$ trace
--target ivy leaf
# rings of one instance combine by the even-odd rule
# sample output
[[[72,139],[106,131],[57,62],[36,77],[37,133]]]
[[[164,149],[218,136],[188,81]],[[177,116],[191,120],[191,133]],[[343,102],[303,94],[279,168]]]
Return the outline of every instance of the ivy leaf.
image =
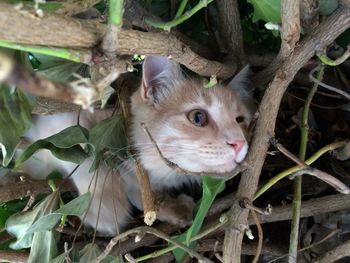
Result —
[[[206,215],[215,198],[217,194],[224,190],[225,186],[225,179],[220,179],[209,177],[204,177],[202,183],[203,189],[202,198],[200,201],[199,207],[195,217],[191,226],[185,233],[177,237],[176,239],[181,242],[186,241],[186,246],[193,246],[194,244],[189,241],[194,236],[199,233]],[[173,253],[178,263],[183,261],[187,253],[180,249],[174,249]]]
[[[32,156],[36,152],[41,149],[45,149],[50,150],[52,154],[56,156],[59,159],[72,162],[77,164],[81,164],[89,155],[84,151],[80,145],[82,143],[88,143],[88,130],[81,126],[77,126],[79,125],[69,127],[54,135],[42,140],[38,140],[25,149],[25,151],[17,158],[15,166],[17,168]]]
[[[103,120],[97,124],[91,129],[89,138],[89,142],[93,149],[94,156],[95,158],[94,163],[90,169],[91,172],[96,169],[105,151],[109,150],[116,153],[117,155],[122,156],[125,154],[126,150],[120,150],[122,149],[126,149],[127,143],[122,118],[116,115]]]
[[[42,216],[52,212],[57,208],[59,197],[59,192],[55,191],[44,199],[40,204],[36,206],[33,210],[25,212],[21,212],[11,216],[6,222],[6,229],[9,234],[16,237],[17,241],[9,245],[13,249],[18,249],[27,248],[32,246],[33,238],[33,234],[31,233],[27,234],[27,230]],[[36,238],[40,239],[40,236]]]
[[[271,22],[276,24],[281,23],[281,13],[280,15],[281,5],[280,0],[248,0],[248,2],[252,4],[254,8],[253,17],[253,22],[257,22],[258,20],[262,20],[266,22]]]
[[[73,73],[78,73],[82,75],[86,75],[83,72],[85,68],[86,68],[84,64],[78,63],[63,59],[51,56],[35,53],[32,54],[36,59],[40,61],[40,65],[36,70],[37,73],[43,75],[51,80],[63,83],[68,82],[73,80]]]
[[[31,124],[31,113],[35,103],[35,100],[31,97],[18,90],[11,92],[11,89],[5,86],[0,86],[0,147],[2,154],[3,158],[2,162],[2,166],[6,167],[10,162],[14,155],[16,147],[20,141],[21,137],[30,126]]]
[[[56,225],[62,216],[66,215],[70,215],[81,216],[87,211],[91,198],[91,192],[86,192],[88,193],[83,194],[69,202],[59,209],[38,219],[27,231],[27,234],[48,230],[52,230]]]
[[[38,232],[33,235],[33,239],[30,254],[27,262],[30,263],[35,263],[39,262],[44,263],[49,263],[51,259],[55,257],[57,254],[57,247],[56,243],[57,243],[56,237],[57,235],[55,232],[51,231],[44,231],[42,232]]]

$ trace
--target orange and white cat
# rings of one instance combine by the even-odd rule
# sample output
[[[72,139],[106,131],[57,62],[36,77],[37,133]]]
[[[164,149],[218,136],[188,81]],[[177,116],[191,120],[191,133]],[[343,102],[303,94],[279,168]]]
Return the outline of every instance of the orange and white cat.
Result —
[[[161,56],[146,57],[143,66],[143,77],[139,89],[131,96],[131,108],[132,118],[130,130],[132,144],[137,151],[139,160],[149,174],[152,189],[158,194],[166,195],[169,203],[161,206],[157,214],[157,218],[174,224],[185,225],[191,221],[194,203],[191,197],[183,193],[175,197],[167,197],[168,189],[180,188],[184,185],[200,181],[199,177],[184,175],[168,167],[143,129],[140,124],[144,122],[165,157],[183,169],[193,172],[225,173],[233,170],[245,157],[248,151],[247,130],[252,118],[253,103],[246,86],[248,70],[244,69],[226,86],[220,85],[210,88],[204,88],[201,79],[188,78],[184,76],[178,63]],[[108,167],[101,165],[95,176],[88,172],[92,161],[87,159],[73,174],[72,179],[80,194],[90,191],[94,192],[92,203],[84,221],[88,226],[96,227],[99,233],[105,235],[115,235],[130,219],[131,204],[142,210],[142,204],[133,161],[127,160],[116,170],[111,172]],[[38,116],[34,125],[27,134],[28,138],[33,141],[47,137],[62,130],[67,127],[76,124],[77,113],[65,113],[51,116]],[[59,160],[43,150],[25,164],[25,170],[37,178],[44,178],[52,169],[57,169],[67,175],[74,169],[75,164]],[[80,123],[87,128],[110,115],[110,112],[98,111],[92,114],[83,110],[80,117]]]

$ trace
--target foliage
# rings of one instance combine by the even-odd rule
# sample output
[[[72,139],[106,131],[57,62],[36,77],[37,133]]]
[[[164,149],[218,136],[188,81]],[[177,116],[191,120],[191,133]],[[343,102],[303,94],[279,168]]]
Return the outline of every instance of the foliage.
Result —
[[[2,164],[4,167],[8,166],[13,157],[15,153],[16,148],[19,142],[21,137],[29,127],[31,123],[31,112],[33,108],[34,104],[34,99],[30,96],[29,96],[18,90],[14,90],[4,86],[0,86],[0,123],[3,123],[0,126],[0,146],[2,154]]]
[[[91,171],[95,170],[101,162],[107,163],[111,168],[117,166],[126,155],[127,142],[123,125],[124,121],[121,116],[112,116],[97,124],[90,130],[78,125],[70,127],[45,139],[36,141],[27,148],[14,160],[17,145],[31,123],[31,114],[36,99],[12,87],[1,86],[0,91],[0,123],[7,123],[0,126],[0,143],[2,159],[2,166],[10,168],[18,168],[26,161],[34,156],[37,151],[46,149],[59,159],[81,164],[87,157],[94,160]],[[58,209],[59,201],[59,191],[54,191],[31,210],[26,212],[19,212],[25,206],[27,199],[13,201],[0,205],[0,228],[5,227],[8,232],[17,238],[10,246],[13,249],[31,248],[29,262],[65,262],[66,253],[59,254],[57,245],[59,237],[54,230],[62,216],[82,216],[86,211],[91,200],[90,192],[78,197]],[[280,39],[264,26],[268,22],[281,24],[280,0],[248,0],[239,2],[244,41],[255,48],[277,52],[279,47]],[[64,49],[55,49],[51,47],[26,46],[18,44],[2,42],[2,46],[29,52],[30,54],[23,52],[29,59],[36,73],[44,75],[54,81],[65,83],[74,80],[74,72],[89,78],[88,66],[78,63],[80,57],[74,57]],[[214,36],[219,29],[220,18],[213,3],[206,8],[194,13],[192,17],[178,25],[177,29],[192,39],[214,50],[220,50]],[[192,226],[175,238],[194,248],[195,243],[190,242],[191,238],[199,233],[202,227],[204,219],[210,207],[218,194],[225,191],[225,181],[211,178],[205,177],[202,184],[203,190],[201,198],[198,202],[196,214]],[[146,0],[144,3],[148,11],[162,18],[163,21],[174,21],[174,15],[178,10],[171,6],[167,0]],[[101,254],[101,249],[96,243],[90,243],[80,250],[75,247],[69,249],[68,253],[73,262],[89,262]],[[290,125],[276,133],[285,135],[285,141],[297,141],[294,132],[287,133],[288,127],[299,125],[295,120],[291,121],[297,114],[290,116],[299,111],[300,102],[296,103],[288,97],[284,103],[288,106],[282,123]],[[348,170],[343,163],[330,159],[325,163],[321,165],[342,176],[348,175]],[[321,15],[328,16],[338,7],[338,0],[329,1],[318,0]],[[192,0],[186,1],[182,0],[184,9],[178,15],[187,15],[199,2]],[[286,175],[279,171],[278,177],[273,177],[257,195],[263,195],[269,186],[275,185],[278,180]],[[60,7],[60,3],[50,1],[39,6],[45,11],[53,11]],[[337,41],[345,48],[349,42],[350,31],[348,30]],[[180,263],[186,255],[181,249],[176,249],[173,254]],[[342,114],[348,117],[349,103],[342,103],[337,109],[343,109]],[[102,102],[103,107],[114,90],[109,86]],[[109,256],[101,262],[122,262],[122,259]],[[106,2],[102,1],[97,6],[100,12],[104,11]],[[320,145],[321,139],[316,138],[308,141],[313,147],[316,142]],[[164,24],[160,22],[161,27],[169,30],[174,25]],[[316,119],[323,114],[312,107],[311,111],[318,112]],[[271,200],[259,199],[262,206]],[[24,1],[26,5],[33,5],[33,1]],[[5,0],[12,3],[21,2],[16,0]],[[321,134],[322,142],[326,141],[325,136]],[[270,168],[269,173],[275,172],[275,168]],[[71,60],[58,58],[63,56]],[[283,202],[286,195],[283,193]],[[135,60],[139,61],[140,55]]]

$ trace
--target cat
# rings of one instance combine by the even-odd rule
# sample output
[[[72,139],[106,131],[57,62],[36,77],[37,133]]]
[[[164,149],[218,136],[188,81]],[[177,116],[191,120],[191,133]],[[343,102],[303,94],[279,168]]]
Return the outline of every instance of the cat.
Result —
[[[183,185],[200,182],[200,177],[185,175],[169,167],[160,156],[154,145],[141,126],[143,122],[159,147],[164,157],[183,169],[192,172],[224,173],[232,171],[244,158],[248,151],[248,128],[252,118],[254,104],[246,85],[249,69],[245,68],[226,85],[219,84],[211,88],[204,88],[203,82],[198,78],[189,78],[184,75],[179,64],[165,57],[157,56],[147,56],[143,63],[143,71],[141,84],[131,97],[131,116],[130,131],[131,143],[138,154],[138,159],[149,174],[151,186],[157,196],[163,196],[163,201],[157,213],[157,219],[182,226],[188,225],[191,221],[194,204],[193,198],[182,192],[175,198],[167,194],[170,188],[180,189]],[[121,231],[131,219],[132,206],[142,210],[142,203],[133,160],[127,160],[114,172],[102,163],[95,175],[88,172],[93,160],[87,160],[72,174],[72,179],[79,193],[82,194],[90,190],[93,194],[93,200],[84,220],[85,224],[97,229],[99,235],[112,236]],[[77,123],[77,112],[65,113],[49,116],[37,116],[34,126],[26,133],[31,142],[47,137]],[[46,151],[42,151],[24,165],[23,169],[36,178],[44,178],[52,169],[57,169],[67,176],[75,167],[75,164],[58,160]],[[97,111],[93,114],[82,110],[80,117],[80,124],[88,129],[99,121],[110,116],[110,111]]]

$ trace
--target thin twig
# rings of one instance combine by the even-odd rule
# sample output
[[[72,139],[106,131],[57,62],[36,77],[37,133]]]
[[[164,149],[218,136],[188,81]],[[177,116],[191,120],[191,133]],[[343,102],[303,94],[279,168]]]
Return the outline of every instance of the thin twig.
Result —
[[[340,232],[340,230],[339,229],[335,229],[326,236],[317,242],[308,246],[298,250],[298,253],[302,252],[309,249],[313,248],[321,244]],[[267,262],[268,263],[272,263],[276,261],[284,258],[288,256],[288,254],[285,254]]]
[[[256,199],[274,185],[280,180],[286,177],[303,169],[304,168],[299,166],[295,166],[283,171],[271,179],[255,193],[254,200]],[[330,151],[346,146],[347,142],[348,141],[341,141],[339,142],[335,142],[330,144],[323,147],[308,159],[305,162],[306,165],[310,165],[314,162],[324,154]]]
[[[253,260],[252,263],[257,263],[261,254],[263,242],[263,231],[261,225],[257,216],[254,210],[250,210],[250,211],[255,222],[258,230],[258,241],[257,250]]]
[[[146,233],[154,235],[162,239],[167,241],[176,247],[182,249],[188,253],[191,257],[193,257],[197,258],[200,262],[207,263],[211,263],[212,261],[206,258],[195,251],[189,248],[183,244],[175,240],[174,240],[166,234],[158,230],[151,227],[142,226],[144,227],[139,227],[126,231],[123,233],[112,238],[109,243],[106,247],[105,249],[97,258],[90,262],[91,263],[98,263],[102,261],[111,251],[114,246],[121,240],[125,238],[130,235],[142,233]]]
[[[333,60],[327,56],[327,54],[323,52],[317,52],[316,54],[317,56],[322,62],[323,63],[329,66],[337,66],[341,64],[350,57],[350,46],[349,44],[346,50],[341,56],[334,60]]]
[[[297,177],[306,174],[314,176],[319,179],[328,184],[334,188],[339,192],[343,194],[349,194],[350,190],[348,186],[336,178],[325,172],[318,169],[307,166],[297,172],[292,174],[292,177]]]
[[[320,86],[327,89],[339,94],[350,100],[350,94],[347,93],[339,89],[324,83],[313,76],[314,73],[318,70],[319,70],[319,66],[315,68],[310,72],[309,77],[310,81],[311,81]]]
[[[169,22],[161,22],[153,20],[154,19],[146,18],[145,21],[146,23],[154,27],[162,29],[166,31],[170,31],[171,28],[176,26],[180,24],[188,19],[200,10],[205,7],[209,4],[215,0],[200,0],[191,10],[186,12],[182,15]]]

